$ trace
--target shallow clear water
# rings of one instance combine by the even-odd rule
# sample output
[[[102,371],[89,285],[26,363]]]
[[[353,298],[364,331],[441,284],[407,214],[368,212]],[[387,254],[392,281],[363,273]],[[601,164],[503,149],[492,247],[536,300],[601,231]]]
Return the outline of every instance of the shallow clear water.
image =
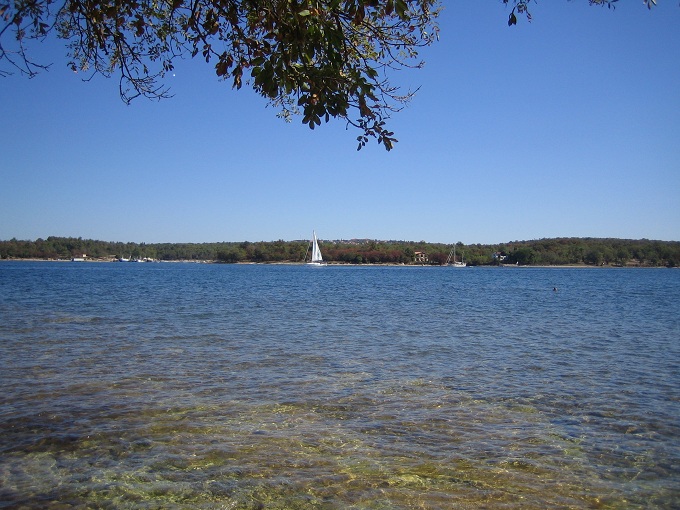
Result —
[[[0,508],[91,508],[322,509],[491,508],[680,508],[680,274],[679,270],[366,267],[2,262],[0,270]]]

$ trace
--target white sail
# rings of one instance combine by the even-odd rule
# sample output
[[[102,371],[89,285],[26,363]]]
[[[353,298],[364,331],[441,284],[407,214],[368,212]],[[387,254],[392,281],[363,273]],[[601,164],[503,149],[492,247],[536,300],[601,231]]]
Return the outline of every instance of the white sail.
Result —
[[[312,255],[312,261],[317,262],[319,262],[323,260],[318,244],[318,240],[314,234],[313,246]]]
[[[316,265],[326,265],[323,261],[322,255],[318,245],[318,241],[314,230],[313,232],[311,261],[309,264]]]

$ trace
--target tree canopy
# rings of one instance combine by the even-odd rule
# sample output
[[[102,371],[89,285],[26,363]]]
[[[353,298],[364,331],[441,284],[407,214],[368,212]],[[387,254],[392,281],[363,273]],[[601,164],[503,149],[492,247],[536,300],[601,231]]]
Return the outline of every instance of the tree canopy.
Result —
[[[49,237],[33,241],[17,240],[0,241],[0,259],[69,259],[86,255],[89,260],[110,260],[124,258],[133,260],[186,261],[215,261],[227,263],[276,263],[285,262],[302,263],[308,255],[309,240],[267,242],[165,243],[160,244],[109,242],[77,238]],[[555,238],[492,244],[456,244],[458,256],[471,266],[496,265],[576,265],[622,267],[680,267],[680,242],[674,241],[583,238]],[[453,246],[437,243],[402,241],[383,241],[368,239],[324,240],[320,242],[325,261],[337,264],[414,264],[444,265]],[[416,261],[416,252],[423,253],[425,262]]]
[[[34,60],[29,51],[30,41],[43,41],[53,34],[67,42],[68,65],[73,71],[119,77],[121,98],[127,103],[138,97],[165,98],[171,96],[162,78],[173,69],[177,59],[198,56],[213,66],[217,77],[230,82],[237,89],[247,84],[281,110],[279,115],[288,120],[297,115],[312,129],[333,118],[338,118],[359,129],[358,150],[373,137],[389,151],[396,140],[385,124],[391,113],[398,111],[412,98],[414,92],[401,90],[390,81],[391,70],[407,67],[420,67],[419,50],[433,43],[438,37],[437,17],[442,6],[437,0],[27,0],[0,0],[0,76],[18,73],[33,76],[50,65]],[[530,20],[529,0],[502,0],[512,6],[508,24],[517,24],[517,14],[525,14]],[[619,0],[589,0],[590,4],[611,6]],[[649,8],[656,0],[644,0]]]

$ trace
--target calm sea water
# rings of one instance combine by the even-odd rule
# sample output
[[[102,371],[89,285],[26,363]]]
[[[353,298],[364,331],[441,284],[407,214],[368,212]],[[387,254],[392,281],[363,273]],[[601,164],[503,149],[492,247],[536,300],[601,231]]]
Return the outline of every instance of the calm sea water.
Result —
[[[0,508],[352,509],[547,508],[680,508],[680,270],[362,267],[4,262],[0,266]]]

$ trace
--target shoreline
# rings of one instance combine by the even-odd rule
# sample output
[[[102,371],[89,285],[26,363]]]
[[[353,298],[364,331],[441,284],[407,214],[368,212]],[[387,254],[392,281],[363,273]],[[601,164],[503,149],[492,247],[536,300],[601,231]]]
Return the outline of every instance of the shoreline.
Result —
[[[572,265],[486,265],[466,266],[465,269],[475,268],[480,269],[529,269],[533,268],[550,269],[677,269],[677,267],[641,265],[598,265],[574,264]],[[124,261],[128,263],[168,263],[175,264],[179,263],[198,264],[243,265],[276,265],[305,266],[306,262],[245,262],[227,263],[214,260],[150,260],[146,261]],[[421,268],[447,268],[447,265],[379,263],[360,263],[328,262],[326,266],[345,267],[388,267]],[[96,258],[80,260],[60,259],[25,258],[9,258],[7,259],[0,259],[0,263],[5,262],[47,262],[70,263],[124,263],[116,259],[106,259]]]

